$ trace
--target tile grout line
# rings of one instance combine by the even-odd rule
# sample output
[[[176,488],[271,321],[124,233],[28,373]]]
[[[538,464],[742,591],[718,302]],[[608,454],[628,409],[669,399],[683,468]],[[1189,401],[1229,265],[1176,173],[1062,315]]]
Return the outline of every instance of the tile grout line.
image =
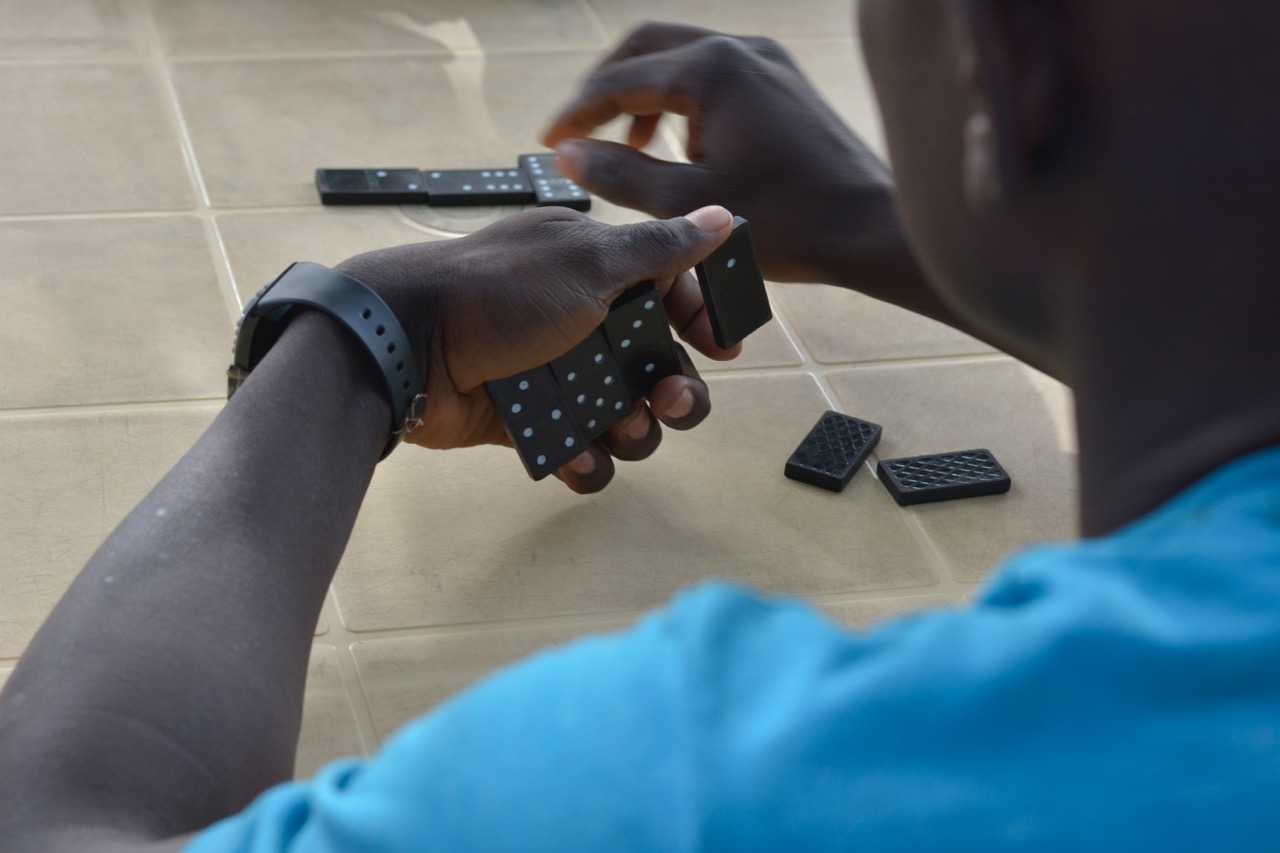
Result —
[[[18,213],[0,214],[0,224],[78,221],[153,219],[189,217],[195,215],[195,208],[187,208],[164,210],[115,211],[110,210],[94,211],[75,211],[44,213]]]
[[[159,77],[175,129],[190,181],[196,200],[195,215],[201,220],[218,281],[231,322],[238,317],[243,306],[236,287],[228,253],[216,221],[215,213],[178,93],[168,58],[165,53],[159,31],[148,7],[143,3],[135,7],[146,45],[148,62]]]
[[[814,371],[875,369],[889,367],[929,367],[958,366],[1008,360],[1012,357],[1000,353],[946,356],[911,356],[889,359],[834,363],[826,365],[806,366],[803,362],[799,364],[746,366],[741,367],[703,366],[698,367],[704,379],[745,379],[750,377],[793,374],[815,376]],[[12,407],[0,408],[0,419],[29,417],[143,412],[195,409],[221,405],[226,401],[220,395],[209,397],[186,397],[167,400],[122,401],[71,404],[56,406]]]
[[[327,592],[322,610],[328,624],[328,632],[313,639],[313,643],[325,643],[336,649],[341,680],[356,727],[357,735],[365,755],[374,755],[380,747],[380,743],[369,697],[364,689],[355,655],[352,634],[343,623],[335,589],[332,584]]]
[[[362,49],[249,53],[223,53],[175,55],[168,57],[168,61],[176,65],[238,64],[247,63],[337,61],[354,60],[423,59],[448,61],[456,55],[445,49],[419,48],[399,49]],[[559,48],[539,46],[484,47],[486,56],[499,57],[558,56],[599,56],[601,49],[599,45],[584,45]]]
[[[360,631],[347,628],[334,618],[338,607],[324,611],[329,627],[327,633],[314,636],[315,644],[351,647],[359,643],[392,640],[407,640],[464,634],[497,633],[523,630],[586,627],[606,628],[613,625],[630,623],[666,605],[664,600],[648,607],[454,623],[383,628]],[[981,588],[981,584],[965,584],[956,582],[956,590],[960,595],[945,596],[940,593],[938,585],[901,586],[842,592],[802,594],[780,592],[757,588],[764,598],[782,600],[801,600],[815,604],[840,604],[943,597],[958,601]]]
[[[25,408],[20,407],[0,409],[0,419],[15,418],[83,415],[204,409],[213,406],[221,407],[226,399],[219,397],[199,397],[164,400],[72,404],[63,406],[44,406]]]
[[[149,9],[143,9],[139,16],[149,48],[148,56],[156,72],[160,77],[179,136],[179,142],[197,202],[196,213],[201,220],[219,284],[229,316],[233,322],[243,309],[229,257],[216,217],[178,94],[172,71],[164,54],[159,33]],[[365,754],[373,754],[378,743],[368,699],[359,680],[354,659],[349,648],[336,649],[343,692],[356,725],[356,733]],[[322,611],[328,616],[329,632],[345,631],[335,601],[335,593],[330,585]],[[312,637],[313,646],[318,638]]]

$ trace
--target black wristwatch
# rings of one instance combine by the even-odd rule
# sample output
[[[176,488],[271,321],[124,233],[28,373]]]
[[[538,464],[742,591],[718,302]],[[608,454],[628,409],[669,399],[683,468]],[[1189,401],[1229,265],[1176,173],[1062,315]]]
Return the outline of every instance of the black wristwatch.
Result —
[[[381,458],[386,458],[402,439],[420,423],[425,400],[420,372],[408,338],[393,312],[378,295],[356,279],[318,264],[301,262],[293,264],[278,277],[258,291],[246,305],[236,329],[232,364],[228,370],[228,399],[232,396],[279,338],[299,305],[324,311],[352,331],[375,359],[384,378],[392,413],[390,437]]]

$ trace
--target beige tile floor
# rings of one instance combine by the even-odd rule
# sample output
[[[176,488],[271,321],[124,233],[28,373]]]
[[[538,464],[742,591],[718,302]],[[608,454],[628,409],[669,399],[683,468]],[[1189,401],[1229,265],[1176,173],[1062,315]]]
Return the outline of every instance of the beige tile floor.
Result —
[[[374,247],[467,234],[510,210],[322,209],[313,194],[311,171],[321,165],[499,166],[536,147],[535,133],[603,50],[639,19],[661,17],[781,38],[845,117],[878,146],[883,145],[845,0],[786,5],[766,0],[401,0],[59,0],[0,0],[0,367],[0,681],[92,549],[170,466],[218,411],[233,319],[246,296],[296,258],[329,263]],[[443,454],[404,448],[380,469],[317,630],[298,765],[303,775],[338,755],[369,752],[399,725],[499,665],[586,632],[620,628],[685,585],[712,575],[804,597],[851,626],[967,600],[998,556],[1031,541],[1072,536],[1074,481],[1068,398],[1061,387],[963,335],[851,293],[804,285],[770,285],[778,318],[751,340],[741,361],[707,366],[717,408],[702,429],[675,436],[647,463],[623,465],[616,484],[597,498],[573,497],[555,482],[531,483],[510,453],[493,447]],[[826,407],[884,423],[883,455],[989,447],[1010,467],[1017,485],[1009,496],[905,511],[895,507],[867,469],[839,496],[783,479],[783,461]],[[640,215],[601,202],[594,213],[608,223],[635,221]],[[655,153],[672,157],[680,127],[672,122]]]

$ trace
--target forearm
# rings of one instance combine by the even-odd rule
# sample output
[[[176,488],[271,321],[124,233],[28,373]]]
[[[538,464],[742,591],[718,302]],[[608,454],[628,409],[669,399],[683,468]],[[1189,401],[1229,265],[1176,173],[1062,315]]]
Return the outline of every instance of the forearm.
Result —
[[[192,830],[239,809],[262,789],[291,775],[306,667],[315,622],[387,434],[391,416],[371,360],[337,324],[317,312],[306,312],[293,324],[204,436],[98,550],[28,648],[0,703],[0,838],[57,824],[114,825],[157,837]]]

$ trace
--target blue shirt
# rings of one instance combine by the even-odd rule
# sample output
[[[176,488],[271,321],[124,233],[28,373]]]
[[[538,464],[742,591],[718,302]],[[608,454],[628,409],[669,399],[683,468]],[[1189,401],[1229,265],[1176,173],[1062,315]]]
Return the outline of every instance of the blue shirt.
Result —
[[[1280,849],[1280,448],[1231,464],[1144,520],[1108,538],[1032,549],[1006,562],[971,608],[909,617],[864,633],[851,633],[800,602],[766,600],[736,587],[713,583],[687,592],[625,633],[587,639],[507,669],[401,730],[375,758],[334,763],[311,780],[281,785],[195,839],[190,853],[219,851],[600,850],[725,850],[1256,849]]]

